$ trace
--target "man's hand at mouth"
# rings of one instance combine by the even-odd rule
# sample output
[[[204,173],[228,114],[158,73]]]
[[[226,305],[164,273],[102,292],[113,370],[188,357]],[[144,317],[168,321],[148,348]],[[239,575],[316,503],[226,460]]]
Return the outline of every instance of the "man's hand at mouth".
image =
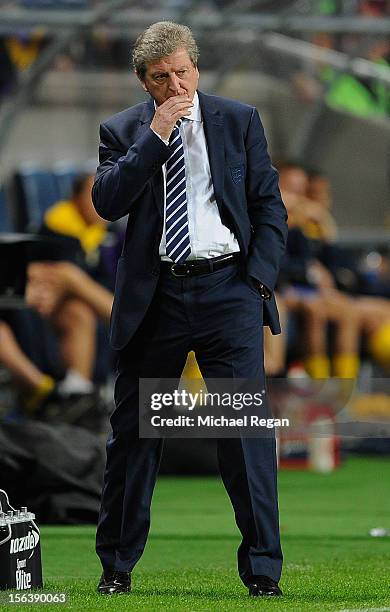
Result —
[[[190,115],[193,103],[187,94],[174,96],[169,98],[157,108],[150,127],[164,140],[168,140],[172,132],[177,121],[182,118]]]

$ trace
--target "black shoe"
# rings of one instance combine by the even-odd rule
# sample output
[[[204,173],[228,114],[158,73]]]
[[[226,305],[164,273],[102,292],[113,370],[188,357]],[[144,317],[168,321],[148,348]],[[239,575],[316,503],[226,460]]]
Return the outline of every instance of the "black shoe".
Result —
[[[253,577],[250,583],[248,583],[249,595],[254,597],[265,596],[282,596],[282,592],[278,585],[278,583],[272,579],[266,576],[253,576]]]
[[[105,594],[109,595],[119,593],[129,593],[131,590],[131,577],[130,573],[113,570],[115,571],[107,571],[103,572],[97,587],[97,592],[100,594]]]

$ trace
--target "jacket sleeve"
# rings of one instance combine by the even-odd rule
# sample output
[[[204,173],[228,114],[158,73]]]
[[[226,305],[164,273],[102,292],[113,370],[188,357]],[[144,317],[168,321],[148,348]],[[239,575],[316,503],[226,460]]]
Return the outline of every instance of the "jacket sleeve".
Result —
[[[159,171],[171,153],[169,147],[147,126],[138,139],[133,143],[125,154],[122,146],[110,128],[105,124],[101,124],[100,129],[99,164],[92,192],[92,200],[97,213],[103,218],[109,221],[114,221],[129,213],[134,202],[139,198],[152,176]]]
[[[247,168],[246,188],[248,212],[252,228],[252,238],[249,249],[248,260],[248,274],[260,282],[273,292],[277,280],[281,258],[284,252],[287,238],[287,213],[281,197],[278,185],[278,173],[272,165],[267,149],[267,144],[263,128],[257,110],[253,107],[246,138]]]

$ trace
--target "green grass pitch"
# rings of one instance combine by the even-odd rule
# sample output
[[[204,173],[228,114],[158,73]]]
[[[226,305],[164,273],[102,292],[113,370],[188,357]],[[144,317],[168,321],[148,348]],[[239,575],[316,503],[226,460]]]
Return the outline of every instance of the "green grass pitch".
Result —
[[[230,505],[220,480],[216,478],[160,478],[155,491],[152,513],[152,529],[145,553],[133,573],[133,590],[131,594],[106,597],[94,594],[101,568],[94,553],[94,527],[42,527],[41,534],[45,591],[67,592],[68,606],[54,605],[10,606],[6,609],[35,610],[142,610],[213,611],[261,609],[294,612],[310,610],[337,611],[390,610],[390,538],[373,538],[368,535],[370,528],[381,526],[390,528],[390,463],[388,459],[366,458],[350,458],[336,471],[330,474],[284,471],[279,474],[281,529],[285,562],[281,585],[285,595],[278,599],[250,599],[236,572],[236,548],[240,542]]]

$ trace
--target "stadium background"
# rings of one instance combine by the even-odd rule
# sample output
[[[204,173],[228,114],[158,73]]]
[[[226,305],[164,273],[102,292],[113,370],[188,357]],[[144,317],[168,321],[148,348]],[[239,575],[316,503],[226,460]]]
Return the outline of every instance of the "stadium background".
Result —
[[[389,528],[389,469],[390,267],[389,243],[390,9],[389,1],[339,0],[245,0],[163,1],[13,0],[0,3],[0,486],[7,490],[14,506],[28,505],[36,514],[42,527],[43,564],[46,590],[66,590],[74,609],[112,607],[117,603],[96,601],[93,591],[99,570],[93,551],[93,526],[97,514],[107,417],[112,406],[113,356],[107,344],[107,321],[94,311],[92,319],[76,309],[82,325],[92,325],[96,339],[90,376],[65,378],[75,364],[64,349],[63,336],[76,330],[75,318],[61,328],[24,301],[26,269],[30,260],[68,261],[87,270],[109,292],[113,287],[113,262],[120,253],[123,223],[113,224],[91,248],[79,247],[83,240],[58,241],[50,255],[45,242],[35,243],[33,236],[49,234],[47,211],[57,203],[71,198],[75,177],[96,170],[99,123],[110,115],[145,98],[130,68],[130,48],[139,32],[154,21],[167,19],[191,25],[200,47],[200,89],[256,105],[264,123],[272,158],[281,175],[283,193],[292,218],[290,251],[281,273],[280,300],[285,332],[283,345],[267,346],[269,376],[286,380],[354,377],[354,399],[349,404],[350,416],[367,421],[366,436],[328,437],[318,445],[312,440],[280,439],[280,501],[282,540],[286,560],[282,583],[286,600],[261,605],[292,610],[390,609],[388,586],[389,539],[369,535],[372,528]],[[249,602],[236,576],[234,556],[238,538],[230,508],[217,476],[212,441],[168,441],[153,509],[153,526],[147,550],[137,570],[134,593],[120,606],[127,609],[248,609],[260,602]],[[352,361],[337,361],[343,327],[353,319],[358,340]],[[325,311],[308,297],[324,297],[328,271],[338,300]],[[319,328],[325,336],[325,351],[314,351]],[[197,375],[195,363],[189,362],[187,376]],[[62,287],[61,299],[69,298],[70,287]],[[98,263],[107,263],[102,278]],[[322,265],[313,276],[313,262]]]

